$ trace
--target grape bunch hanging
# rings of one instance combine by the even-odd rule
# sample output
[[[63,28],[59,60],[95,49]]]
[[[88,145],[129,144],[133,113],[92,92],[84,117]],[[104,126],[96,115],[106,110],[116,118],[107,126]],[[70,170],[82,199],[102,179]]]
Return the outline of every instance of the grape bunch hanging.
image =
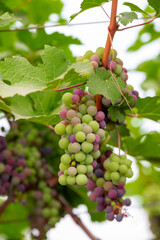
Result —
[[[114,153],[110,150],[107,150],[105,154],[102,150],[105,144],[105,139],[106,133],[116,129],[116,126],[125,124],[125,121],[113,121],[109,113],[110,108],[114,106],[110,100],[102,96],[101,105],[101,112],[97,108],[96,97],[80,88],[76,88],[73,92],[73,94],[69,92],[65,93],[62,98],[63,104],[60,114],[62,121],[55,126],[55,133],[62,136],[59,142],[60,148],[64,150],[64,154],[61,156],[59,168],[60,170],[58,174],[59,178],[59,183],[62,185],[85,185],[90,192],[90,200],[97,202],[97,211],[106,211],[107,218],[110,222],[115,219],[119,222],[125,217],[127,216],[126,207],[131,205],[130,199],[124,199],[126,179],[133,177],[133,172],[131,167],[132,163],[125,155],[119,156]],[[125,87],[121,93],[121,98],[117,99],[115,106],[123,107],[123,109],[131,108],[135,106],[139,95],[137,91],[135,91],[131,85],[127,85],[128,76],[126,68],[123,67],[123,63],[121,59],[117,58],[117,54],[116,50],[111,50],[110,53],[106,69],[120,78],[125,83]],[[97,68],[103,68],[102,63],[102,59],[104,48],[97,48],[96,52],[88,51],[83,56],[77,57],[77,62],[91,63],[95,72]]]

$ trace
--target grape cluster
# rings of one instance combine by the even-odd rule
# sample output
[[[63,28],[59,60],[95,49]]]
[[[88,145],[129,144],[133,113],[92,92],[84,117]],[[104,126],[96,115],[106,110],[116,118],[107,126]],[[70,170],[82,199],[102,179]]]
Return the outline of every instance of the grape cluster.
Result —
[[[125,192],[125,187],[124,189],[126,179],[124,175],[124,171],[125,172],[127,177],[131,177],[131,174],[127,174],[127,173],[130,169],[131,161],[127,159],[123,156],[122,155],[120,159],[115,153],[114,155],[110,149],[105,152],[105,156],[101,156],[98,163],[95,164],[94,173],[91,179],[88,181],[87,185],[87,189],[92,192],[90,194],[90,199],[93,201],[97,202],[97,210],[100,211],[106,211],[107,217],[108,220],[111,221],[115,219],[119,222],[123,219],[124,216],[127,216],[125,206],[130,206],[131,202],[130,199],[123,199],[122,197],[124,196]],[[126,163],[129,168],[128,171],[123,166],[126,166]],[[117,168],[118,165],[112,163],[117,163],[119,164],[119,169]],[[121,166],[122,166],[122,172],[119,170]],[[124,163],[121,165],[120,162]]]
[[[84,92],[82,88],[78,88],[74,90],[73,94],[68,92],[63,95],[62,100],[65,105],[62,106],[62,110],[60,112],[60,116],[63,120],[55,126],[55,133],[62,136],[59,142],[59,147],[65,151],[61,158],[61,162],[59,166],[60,169],[59,174],[59,182],[62,186],[67,184],[72,185],[76,184],[81,185],[85,185],[87,182],[87,175],[92,174],[93,170],[93,160],[100,157],[100,145],[101,139],[103,139],[105,135],[104,129],[106,125],[104,120],[105,116],[102,111],[97,111],[96,105],[95,98],[89,94]]]

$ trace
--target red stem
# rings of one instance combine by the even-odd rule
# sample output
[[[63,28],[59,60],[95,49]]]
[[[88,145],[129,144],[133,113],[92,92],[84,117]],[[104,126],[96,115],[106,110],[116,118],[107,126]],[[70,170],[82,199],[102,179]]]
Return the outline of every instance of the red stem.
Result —
[[[63,91],[77,87],[83,85],[84,85],[88,82],[84,82],[82,83],[81,83],[74,85],[64,88],[60,89],[54,89],[54,91],[58,92]]]

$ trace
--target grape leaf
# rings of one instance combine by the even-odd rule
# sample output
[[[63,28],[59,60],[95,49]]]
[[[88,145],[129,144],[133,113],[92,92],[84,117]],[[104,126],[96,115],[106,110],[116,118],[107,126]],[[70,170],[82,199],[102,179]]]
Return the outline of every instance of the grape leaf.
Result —
[[[160,133],[154,132],[150,132],[150,133],[143,135],[137,138],[127,137],[123,138],[122,143],[123,141],[122,147],[129,155],[134,156],[140,159],[154,161],[160,161]]]
[[[110,116],[112,121],[116,122],[117,121],[120,123],[124,122],[125,118],[125,114],[123,110],[121,108],[114,106],[113,106],[109,108],[108,113],[109,111],[109,116]]]
[[[118,20],[125,26],[129,23],[133,23],[131,22],[135,19],[138,19],[138,17],[136,13],[134,12],[122,12],[124,13],[120,13],[118,17]]]
[[[100,6],[104,3],[107,2],[111,1],[109,0],[83,0],[83,2],[81,4],[81,10],[77,13],[73,14],[70,18],[72,20],[78,15],[84,11],[89,9],[92,8]]]
[[[157,14],[160,13],[160,1],[158,0],[148,0],[148,4],[155,9]]]
[[[0,98],[0,109],[6,111],[6,112],[10,112],[11,111],[9,107],[7,106],[5,102],[3,102]]]
[[[99,68],[101,69],[97,69],[96,73],[92,74],[89,76],[89,80],[87,84],[88,89],[89,87],[89,92],[94,95],[98,94],[102,94],[106,98],[111,100],[112,104],[114,104],[116,103],[118,98],[121,98],[121,94],[119,90],[120,89],[122,90],[125,86],[124,82],[120,79],[122,78],[116,78],[114,74],[112,76],[110,72],[111,71],[106,71],[105,69]]]
[[[160,97],[156,96],[157,97],[150,97],[142,98],[138,98],[136,105],[137,113],[139,117],[146,118],[156,121],[160,122]]]
[[[0,28],[7,26],[16,21],[21,20],[13,15],[15,14],[10,14],[7,12],[1,15],[0,16]]]
[[[139,12],[140,13],[145,14],[149,16],[151,16],[149,14],[144,11],[136,5],[132,3],[128,2],[124,2],[123,5],[130,7],[131,11]]]

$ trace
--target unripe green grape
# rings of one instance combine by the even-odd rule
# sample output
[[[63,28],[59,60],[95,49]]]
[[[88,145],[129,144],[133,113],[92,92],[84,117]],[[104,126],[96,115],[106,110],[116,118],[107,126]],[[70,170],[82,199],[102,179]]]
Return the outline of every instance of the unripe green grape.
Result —
[[[117,154],[113,153],[110,155],[110,160],[112,161],[119,162],[120,160]]]
[[[68,176],[68,170],[65,170],[64,173],[64,175]]]
[[[117,64],[116,68],[113,72],[117,75],[119,76],[122,72],[122,68],[121,65]]]
[[[73,127],[70,123],[66,128],[66,133],[69,135],[73,134]]]
[[[114,172],[118,171],[119,167],[119,164],[116,162],[111,162],[109,167],[110,171]]]
[[[44,190],[46,187],[46,183],[42,181],[41,180],[38,184],[38,188],[41,190]]]
[[[134,88],[132,85],[128,84],[126,87],[126,89],[131,91],[135,89]]]
[[[76,166],[76,162],[74,160],[71,164],[72,166]]]
[[[83,58],[84,56],[84,59],[90,59],[90,57],[94,54],[93,51],[89,50],[84,54]]]
[[[104,178],[107,180],[111,180],[111,175],[110,177],[111,173],[108,171],[106,171],[104,175]]]
[[[67,165],[70,164],[71,160],[71,159],[70,155],[66,154],[63,154],[61,157],[61,161],[62,163]]]
[[[101,59],[102,59],[104,51],[104,48],[103,47],[99,47],[96,49],[96,53],[95,54]]]
[[[80,151],[81,147],[81,145],[79,143],[75,142],[76,143],[72,143],[70,147],[71,152],[74,153],[78,153]]]
[[[93,174],[92,177],[93,181],[95,181],[96,183],[97,178],[95,174]]]
[[[61,138],[59,141],[59,147],[62,149],[67,149],[69,144],[69,140],[66,138]]]
[[[100,177],[102,178],[99,178],[96,180],[96,184],[97,186],[102,188],[105,182],[104,178]]]
[[[100,157],[101,153],[98,149],[97,151],[94,151],[90,154],[92,155],[94,159],[98,159]]]
[[[125,183],[126,181],[126,177],[125,176],[121,176],[119,180],[119,183]]]
[[[85,160],[86,156],[84,152],[81,151],[75,154],[75,159],[77,162],[81,162]]]
[[[93,172],[93,167],[94,166],[90,165],[85,166],[87,167],[87,173],[89,174]]]
[[[85,59],[84,58],[83,63],[90,63],[90,60],[89,59]]]
[[[71,152],[72,152],[71,149],[72,143],[69,143],[68,147],[68,151]]]
[[[84,95],[81,99],[82,102],[85,102],[86,101],[86,97]]]
[[[88,100],[86,103],[88,107],[92,105],[95,106],[96,106],[96,105],[95,101],[91,100]]]
[[[82,119],[83,115],[82,113],[78,112],[77,115],[78,118]]]
[[[88,123],[90,124],[89,125],[92,129],[95,134],[98,130],[99,128],[99,125],[97,121],[92,121]]]
[[[86,138],[86,136],[84,132],[80,131],[76,133],[75,137],[78,142],[84,142]]]
[[[81,62],[85,59],[84,58],[83,56],[79,56],[76,58],[76,62]]]
[[[67,184],[72,185],[74,185],[76,182],[76,177],[74,176],[68,176],[67,179]]]
[[[5,170],[5,165],[2,163],[0,163],[0,174],[4,172]]]
[[[110,55],[112,60],[115,60],[117,56],[117,51],[115,49],[111,49],[110,51]]]
[[[69,168],[69,165],[68,165],[61,163],[60,162],[59,167],[60,171],[64,172],[66,170]]]
[[[92,116],[91,116],[87,114],[82,117],[82,121],[83,123],[87,123],[87,124],[91,122],[92,120],[93,122],[93,120]]]
[[[72,104],[72,98],[73,94],[68,92],[66,93],[62,96],[62,100],[64,104],[68,106]]]
[[[83,124],[78,124],[74,127],[73,132],[76,133],[80,131],[83,131]]]
[[[86,175],[82,174],[78,174],[76,177],[76,183],[79,185],[86,185],[87,181],[87,179]]]
[[[87,105],[83,104],[82,103],[79,107],[79,112],[82,114],[86,114],[87,112]]]
[[[85,165],[90,165],[93,161],[93,156],[89,154],[87,154],[85,160]]]
[[[77,169],[74,167],[69,167],[67,171],[68,175],[71,176],[75,176],[77,173]]]
[[[127,173],[124,175],[128,178],[131,178],[133,176],[133,172],[132,169],[128,169]]]
[[[51,213],[49,208],[44,208],[43,210],[42,208],[42,213],[43,217],[48,218],[51,216]]]
[[[112,183],[115,185],[119,185],[121,183],[118,181],[113,181],[112,179]]]
[[[59,214],[59,210],[57,208],[54,208],[50,209],[50,212],[51,216],[57,216]]]
[[[100,137],[102,140],[105,136],[105,131],[103,129],[99,128],[97,132],[95,133],[100,136]]]
[[[52,200],[52,196],[50,194],[46,193],[44,193],[42,197],[42,198],[45,203],[50,203]]]
[[[67,176],[65,175],[61,175],[58,179],[59,183],[62,185],[67,185]]]
[[[92,142],[91,143],[95,141],[96,137],[95,134],[91,133],[89,133],[86,138],[88,142]]]
[[[51,189],[48,187],[46,187],[43,192],[44,193],[49,193],[47,194],[51,193]]]
[[[93,144],[91,143],[89,143],[86,141],[82,143],[81,148],[82,146],[82,151],[86,153],[88,153],[92,152],[93,148]]]
[[[131,167],[132,163],[132,161],[128,159],[125,159],[123,163],[125,164],[123,165],[126,165],[129,169]]]
[[[58,123],[55,127],[54,129],[56,134],[58,135],[62,135],[65,134],[66,130],[66,126],[62,123]]]
[[[84,165],[79,165],[78,164],[77,169],[78,174],[85,174],[87,171],[87,167]]]
[[[120,178],[120,174],[117,172],[112,172],[110,175],[112,181],[118,181]]]
[[[92,106],[92,105],[88,107],[87,111],[89,115],[94,116],[96,115],[97,111],[97,110],[96,106]]]
[[[112,162],[108,159],[104,161],[103,165],[106,170],[108,170],[110,166],[111,163]]]
[[[123,174],[127,173],[128,169],[126,165],[122,165],[119,167],[119,171],[122,175]]]

